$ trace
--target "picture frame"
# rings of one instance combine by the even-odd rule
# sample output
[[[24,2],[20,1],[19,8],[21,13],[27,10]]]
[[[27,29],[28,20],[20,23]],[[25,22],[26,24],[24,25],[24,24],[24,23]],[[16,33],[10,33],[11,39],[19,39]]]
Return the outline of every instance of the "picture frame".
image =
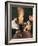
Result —
[[[10,44],[21,44],[22,43],[23,44],[23,43],[36,43],[37,42],[37,3],[30,3],[30,2],[12,2],[12,1],[7,1],[5,2],[5,44],[10,45]],[[15,11],[18,7],[23,7],[23,8],[26,8],[23,10],[28,11],[26,12],[27,13],[26,15],[28,14],[29,15],[29,14],[32,14],[33,15],[33,33],[32,33],[32,37],[29,37],[29,38],[27,37],[27,38],[24,38],[24,37],[23,38],[12,38],[13,35],[12,34],[14,33],[12,32],[13,30],[12,30],[11,26],[13,27],[12,25],[12,22],[11,22],[14,19],[14,17],[17,17],[13,15],[18,15],[15,13],[19,11]],[[25,10],[25,9],[28,9],[28,10]],[[21,10],[21,9],[19,8]],[[27,20],[27,18],[26,19]],[[21,21],[21,19],[20,20]],[[13,9],[14,9],[14,10]],[[31,10],[30,9],[31,9]],[[27,12],[28,12],[28,13]],[[14,25],[14,24],[13,25]]]

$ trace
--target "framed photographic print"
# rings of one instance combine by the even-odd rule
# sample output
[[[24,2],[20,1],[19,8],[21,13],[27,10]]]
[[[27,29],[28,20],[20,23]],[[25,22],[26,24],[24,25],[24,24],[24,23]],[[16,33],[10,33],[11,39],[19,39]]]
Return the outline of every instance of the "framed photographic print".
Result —
[[[9,1],[5,2],[5,44],[13,44],[26,43],[33,43],[37,42],[37,4],[36,3],[32,3],[22,2],[16,2]]]

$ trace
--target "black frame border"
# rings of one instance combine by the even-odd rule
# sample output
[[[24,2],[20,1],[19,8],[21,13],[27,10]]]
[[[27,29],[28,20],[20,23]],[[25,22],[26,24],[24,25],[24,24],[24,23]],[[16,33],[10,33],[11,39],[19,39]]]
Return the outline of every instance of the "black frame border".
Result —
[[[32,2],[16,2],[16,1],[7,1],[5,2],[5,45],[12,45],[12,44],[25,44],[26,43],[27,44],[27,43],[37,43],[37,3],[32,3]],[[19,43],[10,43],[8,44],[8,3],[35,4],[36,5],[36,41],[33,41],[33,42],[19,42]],[[7,23],[7,29],[6,29],[6,23]],[[7,33],[6,33],[7,30]],[[7,16],[7,18],[6,17]],[[7,11],[6,11],[7,10]],[[6,20],[7,19],[7,20]],[[7,21],[7,22],[6,21]],[[7,37],[7,38],[6,38]]]

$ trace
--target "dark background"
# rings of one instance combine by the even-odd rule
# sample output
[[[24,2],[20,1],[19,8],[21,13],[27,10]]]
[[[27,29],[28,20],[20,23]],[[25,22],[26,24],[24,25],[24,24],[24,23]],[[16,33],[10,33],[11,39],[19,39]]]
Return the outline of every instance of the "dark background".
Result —
[[[28,21],[29,14],[30,15],[34,14],[33,13],[33,8],[24,8],[24,13],[25,11],[24,17],[24,21]],[[18,17],[17,8],[18,7],[12,7],[12,19],[16,17]]]

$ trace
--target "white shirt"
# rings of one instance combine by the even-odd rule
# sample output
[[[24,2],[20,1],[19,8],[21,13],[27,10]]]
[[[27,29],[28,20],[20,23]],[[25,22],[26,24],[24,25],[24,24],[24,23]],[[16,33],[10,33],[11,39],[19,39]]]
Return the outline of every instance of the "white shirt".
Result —
[[[14,22],[18,19],[16,18],[15,18],[11,21],[11,25],[12,29],[19,29],[19,25]]]

